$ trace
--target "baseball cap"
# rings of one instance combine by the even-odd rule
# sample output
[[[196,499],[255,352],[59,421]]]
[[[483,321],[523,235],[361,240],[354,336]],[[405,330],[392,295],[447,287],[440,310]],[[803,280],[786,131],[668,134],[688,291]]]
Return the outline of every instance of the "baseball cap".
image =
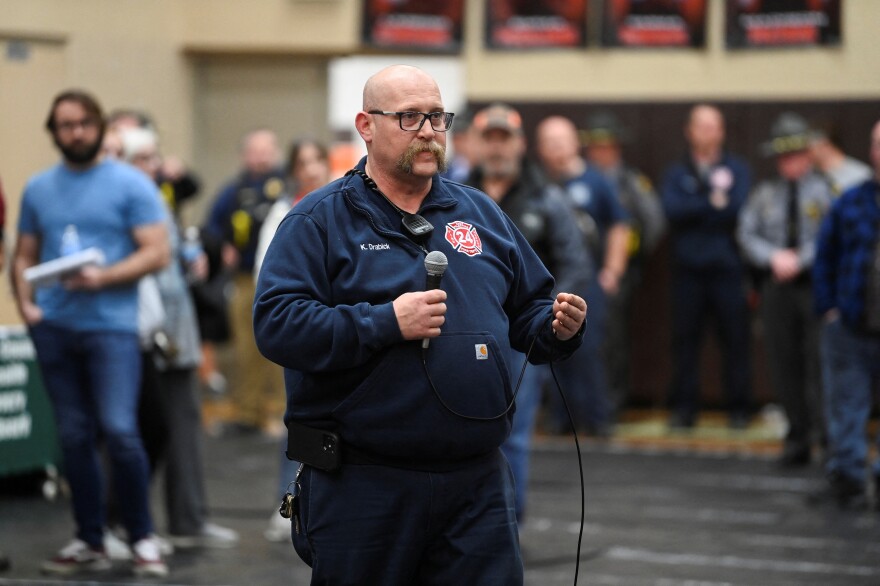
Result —
[[[522,132],[522,119],[519,113],[515,109],[505,104],[497,103],[489,106],[477,112],[473,119],[473,127],[482,133],[490,130],[497,129],[506,131],[512,134],[518,134]]]

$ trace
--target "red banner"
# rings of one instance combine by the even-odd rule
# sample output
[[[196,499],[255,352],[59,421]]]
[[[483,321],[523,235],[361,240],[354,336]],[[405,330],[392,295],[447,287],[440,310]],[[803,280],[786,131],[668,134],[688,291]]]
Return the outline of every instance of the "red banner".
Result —
[[[618,47],[700,47],[704,45],[705,31],[706,0],[605,0],[602,39],[603,46]]]
[[[486,30],[486,43],[489,48],[500,49],[553,48],[558,47],[586,47],[587,0],[487,0]]]
[[[457,52],[461,49],[464,0],[364,0],[363,35],[363,43],[369,46],[386,48],[443,52]]]
[[[839,44],[841,40],[840,13],[842,0],[727,0],[727,25],[726,38],[727,46],[733,48],[834,45]]]

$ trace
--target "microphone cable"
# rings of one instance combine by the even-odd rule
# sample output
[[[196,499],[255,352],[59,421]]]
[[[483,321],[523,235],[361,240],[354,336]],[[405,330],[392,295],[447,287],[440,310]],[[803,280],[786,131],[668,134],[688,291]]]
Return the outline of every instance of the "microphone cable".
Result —
[[[571,427],[577,455],[580,485],[580,520],[575,563],[574,586],[577,586],[585,522],[585,485],[582,456],[573,416],[551,361],[549,365],[551,374],[562,402]],[[436,388],[428,370],[426,359],[427,353],[427,348],[422,347],[422,363],[425,374],[433,393],[444,409],[455,416],[466,420],[487,422],[496,420],[507,415],[514,405],[527,367],[529,358],[539,333],[536,333],[533,337],[525,356],[510,403],[501,413],[490,417],[481,417],[465,415],[448,406]],[[552,324],[552,315],[547,325]]]
[[[549,362],[551,374],[562,401],[572,430],[572,434],[576,449],[580,482],[580,520],[577,544],[574,580],[573,585],[577,586],[582,545],[585,522],[585,485],[582,456],[576,429],[573,417],[567,402],[562,388],[559,382],[552,362]]]
[[[441,395],[436,388],[428,370],[426,359],[428,349],[422,346],[422,362],[424,371],[432,391],[436,398],[447,411],[455,416],[466,420],[484,422],[494,421],[506,416],[513,407],[527,366],[529,357],[537,337],[537,333],[533,338],[528,350],[515,387],[511,400],[503,410],[496,415],[485,417],[473,416],[460,413],[448,405],[443,399]]]

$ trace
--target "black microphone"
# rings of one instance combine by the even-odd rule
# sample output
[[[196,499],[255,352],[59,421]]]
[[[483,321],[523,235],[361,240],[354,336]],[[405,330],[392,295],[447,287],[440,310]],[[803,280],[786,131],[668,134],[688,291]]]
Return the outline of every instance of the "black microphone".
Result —
[[[448,264],[447,258],[444,253],[437,251],[433,251],[427,254],[424,263],[426,271],[426,283],[425,290],[431,290],[440,288],[441,279],[447,268]],[[423,339],[422,348],[427,349],[429,345],[429,338]]]

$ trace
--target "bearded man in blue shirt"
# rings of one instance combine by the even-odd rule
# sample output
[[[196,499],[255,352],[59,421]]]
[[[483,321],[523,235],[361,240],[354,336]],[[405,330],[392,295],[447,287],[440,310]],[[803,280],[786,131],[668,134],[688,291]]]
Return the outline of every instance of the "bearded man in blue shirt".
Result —
[[[132,545],[135,573],[142,576],[165,576],[168,572],[155,539],[148,501],[148,465],[137,423],[141,359],[138,331],[138,279],[167,265],[170,257],[164,210],[155,185],[138,170],[121,162],[98,159],[105,125],[99,102],[83,91],[67,91],[56,96],[45,124],[64,160],[29,179],[22,200],[12,278],[18,310],[33,340],[43,381],[53,407],[64,463],[64,472],[70,486],[76,529],[75,539],[42,565],[43,572],[63,575],[111,568],[103,544],[105,523],[104,476],[99,464],[98,441],[104,441],[112,465],[115,494],[126,501],[119,511]],[[87,248],[99,248],[107,262],[102,266],[90,265],[66,274],[59,283],[38,287],[24,277],[26,269]]]

